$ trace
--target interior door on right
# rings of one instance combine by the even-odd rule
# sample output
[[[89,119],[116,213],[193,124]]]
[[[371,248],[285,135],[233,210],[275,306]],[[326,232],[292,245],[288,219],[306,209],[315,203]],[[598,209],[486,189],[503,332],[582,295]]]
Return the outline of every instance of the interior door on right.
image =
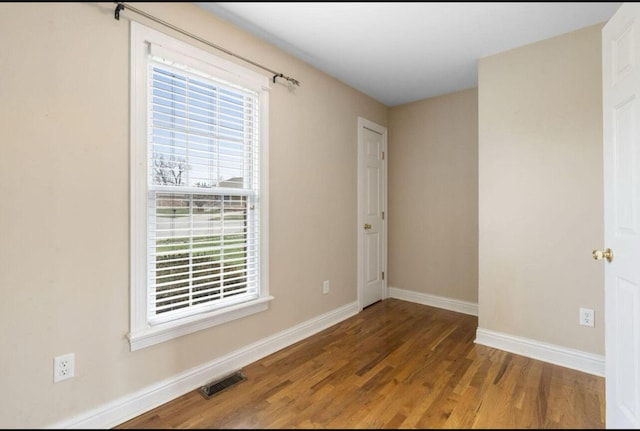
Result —
[[[602,30],[603,65],[604,197],[605,235],[603,249],[611,249],[613,255],[610,261],[603,259],[605,292],[605,346],[606,428],[640,428],[640,153],[640,71],[638,64],[640,53],[640,3],[624,3]]]

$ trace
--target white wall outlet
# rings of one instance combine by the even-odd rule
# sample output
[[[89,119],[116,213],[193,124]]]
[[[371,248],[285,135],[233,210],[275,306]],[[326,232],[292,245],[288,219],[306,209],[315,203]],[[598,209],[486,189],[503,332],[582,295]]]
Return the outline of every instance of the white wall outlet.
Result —
[[[580,325],[592,327],[594,327],[595,326],[594,309],[580,308],[580,314],[579,321]]]
[[[323,294],[328,294],[330,289],[329,280],[325,280],[323,283]]]
[[[54,383],[74,377],[75,373],[75,353],[70,353],[64,355],[58,356],[54,358]]]

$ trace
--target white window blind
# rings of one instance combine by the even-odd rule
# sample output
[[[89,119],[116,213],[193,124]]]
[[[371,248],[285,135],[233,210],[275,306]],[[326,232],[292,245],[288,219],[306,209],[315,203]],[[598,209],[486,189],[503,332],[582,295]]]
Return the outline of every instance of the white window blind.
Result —
[[[259,194],[259,95],[252,91],[218,80],[194,68],[180,65],[156,56],[148,60],[148,216],[147,231],[148,295],[147,318],[151,325],[255,299],[259,296],[259,237],[259,206],[255,204]]]

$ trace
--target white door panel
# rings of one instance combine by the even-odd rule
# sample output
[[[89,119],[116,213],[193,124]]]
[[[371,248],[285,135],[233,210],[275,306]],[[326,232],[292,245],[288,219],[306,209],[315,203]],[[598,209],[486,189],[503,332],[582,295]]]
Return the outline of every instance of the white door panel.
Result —
[[[380,235],[377,233],[374,233],[365,235],[365,241],[366,265],[365,263],[366,277],[365,282],[368,284],[380,282],[381,278],[380,257]]]
[[[640,428],[640,107],[637,100],[640,95],[640,69],[638,69],[640,5],[632,3],[624,3],[603,29],[602,37],[603,57],[603,96],[605,231],[604,246],[612,251],[611,261],[603,260],[605,267],[605,336],[606,428]]]

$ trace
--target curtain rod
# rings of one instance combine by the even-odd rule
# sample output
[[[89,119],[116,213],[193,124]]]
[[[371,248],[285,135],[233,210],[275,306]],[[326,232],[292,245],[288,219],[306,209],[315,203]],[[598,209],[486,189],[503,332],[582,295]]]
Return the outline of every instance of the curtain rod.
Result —
[[[126,8],[136,13],[187,36],[218,50],[269,72],[273,74],[273,83],[275,83],[277,78],[282,78],[300,87],[300,83],[298,80],[275,71],[234,53],[188,32],[181,29],[173,25],[136,8],[122,2],[113,2],[117,5],[114,12],[114,18],[119,21],[120,17],[120,12]]]

